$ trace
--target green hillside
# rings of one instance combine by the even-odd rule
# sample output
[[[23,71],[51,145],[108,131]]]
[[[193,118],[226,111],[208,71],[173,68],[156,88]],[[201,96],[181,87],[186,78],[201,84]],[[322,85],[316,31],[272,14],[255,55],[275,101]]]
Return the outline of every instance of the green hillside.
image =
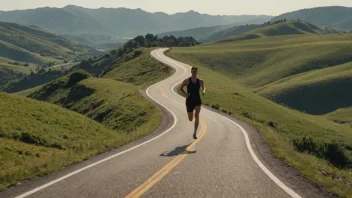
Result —
[[[352,23],[346,23],[344,22],[352,20],[352,10],[350,7],[334,6],[327,6],[325,7],[321,7],[305,9],[295,11],[283,14],[273,18],[271,21],[275,21],[283,19],[291,20],[295,20],[299,19],[313,24],[319,26],[326,27],[330,27],[334,28],[338,27],[342,30],[350,30],[352,27]],[[335,25],[337,24],[344,24],[341,26]]]
[[[25,75],[22,73],[13,71],[12,69],[8,69],[7,67],[0,67],[0,87],[1,87],[8,82],[14,80],[18,79],[23,77]]]
[[[323,114],[331,112],[341,108],[352,106],[352,94],[349,90],[352,86],[352,62],[341,65],[312,71],[281,79],[256,90],[257,93],[278,103],[286,105],[292,108],[297,109],[312,114]]]
[[[140,97],[140,94],[138,93],[139,87],[132,84],[129,84],[116,81],[112,79],[100,78],[90,78],[88,73],[79,71],[76,71],[67,76],[59,78],[45,85],[40,89],[29,95],[30,98],[46,101],[64,107],[82,114],[94,120],[104,124],[108,128],[115,130],[132,131],[139,127],[153,117],[156,112],[152,104]]]
[[[0,93],[0,109],[2,113],[0,121],[0,137],[1,144],[0,167],[0,190],[18,182],[54,171],[97,154],[130,142],[148,134],[157,128],[162,118],[160,112],[147,100],[138,91],[145,86],[170,75],[171,70],[147,57],[151,49],[140,49],[142,53],[138,56],[126,61],[122,69],[131,75],[135,75],[135,81],[131,83],[120,82],[107,77],[101,78],[95,78],[85,71],[77,70],[39,87],[27,91],[29,97],[45,101],[41,102],[26,98]],[[115,65],[110,71],[110,75],[117,75],[116,71],[119,65]],[[144,73],[139,73],[142,66]],[[134,50],[129,53],[134,54]],[[18,120],[22,120],[19,124]]]
[[[50,32],[32,26],[28,26],[11,23],[0,22],[0,40],[4,43],[8,43],[22,50],[40,55],[42,57],[48,57],[53,58],[59,60],[71,60],[77,58],[85,58],[96,55],[102,54],[92,48],[78,44],[78,43],[68,40]],[[17,60],[16,58],[12,58],[10,59]]]
[[[5,41],[0,40],[0,56],[4,58],[16,61],[22,62],[26,62],[37,65],[43,65],[50,62],[59,62],[53,58],[49,57],[43,57],[38,54],[31,52],[19,47],[9,43],[3,42]],[[59,61],[62,62],[64,61]]]
[[[160,67],[160,63],[156,62],[148,56],[150,51],[150,49],[141,48],[136,50],[130,54],[129,61],[125,62],[124,61],[120,62],[110,65],[107,69],[103,74],[104,78],[111,78],[120,81],[134,84],[140,86],[146,83],[152,84],[161,80],[172,72],[172,69],[168,67]],[[141,55],[134,58],[132,57],[136,53]],[[124,56],[127,57],[129,56]]]
[[[328,27],[332,28],[342,31],[352,32],[352,17],[348,19],[338,23],[334,24]]]
[[[339,90],[333,82],[341,82],[344,87],[344,92],[334,97],[333,93],[327,97],[342,106],[344,105],[337,97],[344,96],[343,100],[346,102],[350,96],[342,95],[352,84],[346,84],[351,78],[348,70],[352,61],[351,50],[352,35],[324,35],[303,33],[298,35],[290,35],[266,37],[238,42],[219,42],[187,48],[173,48],[167,55],[171,57],[200,68],[199,75],[205,82],[209,92],[204,97],[204,103],[214,108],[228,113],[248,122],[257,127],[276,156],[297,169],[303,175],[313,182],[323,186],[331,193],[343,197],[348,197],[352,192],[352,188],[347,184],[352,182],[352,178],[349,172],[351,165],[352,129],[347,125],[334,122],[331,118],[327,119],[322,116],[315,116],[307,114],[282,106],[253,93],[253,91],[264,92],[280,90],[281,86],[285,87],[295,86],[301,83],[308,85],[310,83],[326,86],[331,92],[335,89]],[[265,28],[256,30],[262,34],[272,31]],[[324,89],[309,89],[323,94]],[[326,171],[328,176],[322,174],[321,170]],[[343,178],[338,181],[331,178]],[[278,24],[278,28],[285,24]],[[346,114],[341,114],[345,119]]]
[[[102,54],[102,53],[90,47],[84,46],[75,42],[70,41],[52,33],[33,26],[28,26],[11,23],[0,22],[0,69],[4,68],[27,74],[32,70],[34,72],[38,71],[37,67],[48,67],[62,64],[67,61],[71,61],[79,59],[84,59]],[[15,80],[19,78],[4,72],[0,72],[0,86],[2,86],[11,80]]]
[[[345,108],[339,109],[335,111],[325,115],[328,119],[333,120],[335,122],[343,124],[349,124],[351,127],[352,129],[352,107],[348,107],[350,108]]]
[[[165,74],[170,71],[164,67],[162,71],[158,71],[159,65],[148,59],[149,49],[143,49],[143,47],[170,46],[193,46],[199,44],[193,37],[182,37],[178,38],[171,36],[160,38],[151,34],[147,34],[146,36],[139,36],[130,40],[122,46],[115,50],[110,51],[110,53],[97,57],[87,59],[77,64],[73,62],[52,66],[46,69],[43,68],[35,72],[37,73],[32,72],[28,75],[18,80],[13,80],[0,87],[3,90],[9,93],[15,93],[41,85],[53,80],[75,70],[83,69],[96,77],[100,77],[108,73],[116,67],[123,66],[115,70],[116,79],[126,82],[131,82],[140,85],[145,83],[144,79],[135,80],[139,78],[133,79],[134,75],[138,75],[138,77],[143,78],[149,75],[158,75],[158,73]],[[142,65],[138,66],[139,70],[126,68],[126,65],[139,64],[139,61],[143,61]],[[127,71],[128,75],[122,78],[122,74]],[[128,62],[136,58],[139,58],[131,63]],[[154,82],[159,79],[155,77]],[[116,71],[121,72],[119,75]],[[153,69],[150,72],[149,69]],[[134,50],[138,48],[141,49]]]
[[[268,37],[277,36],[287,35],[304,34],[315,34],[319,35],[326,34],[336,33],[338,32],[330,29],[321,28],[311,24],[305,22],[295,21],[289,21],[287,22],[281,22],[277,24],[270,24],[263,27],[254,26],[252,27],[254,30],[248,32],[240,35],[227,38],[228,39],[221,40],[218,42],[230,42],[246,40]],[[251,28],[251,25],[250,27],[247,28]]]
[[[187,30],[174,31],[158,34],[159,37],[169,36],[172,35],[176,37],[188,37],[190,36],[194,38],[199,41],[203,41],[203,39],[204,39],[215,33],[228,28],[233,27],[233,25],[219,25],[221,26],[202,27],[189,29]]]
[[[14,93],[16,95],[23,96],[27,96],[32,93],[42,88],[43,85],[39,85],[39,86],[31,88],[21,91]]]
[[[320,36],[304,34],[302,35],[294,35],[271,37],[256,39],[240,42],[221,42],[193,47],[194,48],[176,49],[173,52],[179,59],[186,60],[198,65],[202,65],[220,72],[244,84],[254,88],[260,87],[283,78],[291,76],[316,69],[321,69],[347,63],[352,61],[352,54],[348,52],[352,49],[352,34],[338,35],[326,35]]]
[[[147,104],[147,113],[139,116],[141,120],[148,120],[135,126],[134,130],[129,133],[120,129],[110,130],[98,123],[82,115],[65,109],[58,106],[18,96],[0,93],[0,111],[2,112],[0,116],[0,162],[0,188],[1,190],[20,181],[43,175],[59,169],[97,154],[122,145],[147,134],[157,127],[161,117],[159,112],[143,98],[136,96],[130,97],[131,101],[136,98],[136,103],[125,103],[119,107],[124,116],[130,116],[131,113],[130,108],[140,108]],[[126,119],[120,126],[128,126],[132,125],[131,120]],[[119,89],[121,95],[127,89]]]
[[[9,93],[13,93],[21,91],[35,87],[49,82],[61,76],[65,75],[66,71],[57,70],[53,70],[47,71],[44,69],[42,69],[36,73],[32,73],[16,80],[17,79],[10,81],[3,86],[2,85],[1,90],[6,92]]]

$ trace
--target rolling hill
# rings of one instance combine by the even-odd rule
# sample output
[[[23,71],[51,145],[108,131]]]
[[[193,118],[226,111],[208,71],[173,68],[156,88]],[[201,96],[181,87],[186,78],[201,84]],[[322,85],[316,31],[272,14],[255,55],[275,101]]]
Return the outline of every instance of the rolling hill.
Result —
[[[333,121],[338,123],[345,124],[345,123],[349,124],[352,129],[352,107],[348,107],[350,108],[342,108],[330,113],[325,115],[325,117]]]
[[[262,16],[259,18],[243,22],[236,23],[234,24],[205,27],[194,28],[185,30],[167,32],[159,34],[157,35],[161,37],[168,35],[171,35],[179,37],[181,36],[185,37],[186,36],[190,36],[202,42],[211,42],[217,40],[224,39],[224,38],[238,34],[243,34],[241,33],[247,32],[254,29],[262,27],[264,25],[259,25],[270,20],[273,17],[269,16]]]
[[[301,22],[287,22],[268,26],[241,35],[228,38],[214,43],[201,45],[193,48],[178,50],[173,50],[173,56],[178,59],[190,62],[196,65],[202,65],[213,70],[221,73],[250,88],[256,93],[285,106],[312,114],[317,115],[327,114],[341,108],[346,108],[352,105],[351,101],[352,96],[348,90],[351,85],[351,69],[352,56],[350,52],[351,48],[352,34],[335,34],[321,35],[326,30]],[[249,35],[257,35],[255,37],[242,39]],[[294,35],[285,35],[290,32]]]
[[[351,96],[349,92],[351,85],[351,48],[352,34],[342,34],[320,35],[320,29],[296,28],[292,31],[292,22],[286,22],[255,30],[261,37],[256,39],[237,41],[216,42],[188,48],[173,48],[167,55],[175,59],[199,68],[199,77],[204,80],[207,91],[203,98],[204,104],[214,109],[234,116],[251,124],[259,130],[275,155],[287,163],[312,182],[322,186],[335,196],[348,197],[352,192],[352,188],[348,184],[352,182],[352,178],[349,174],[351,166],[352,161],[351,157],[352,147],[352,128],[345,123],[350,123],[351,110],[346,106],[351,105]],[[312,105],[315,110],[324,106],[326,111],[335,111],[323,116],[310,115],[271,101],[259,95],[266,96],[272,93],[274,98],[286,94],[287,98],[291,97],[297,101],[307,101],[306,106]],[[298,34],[288,35],[281,35],[277,28],[285,25],[289,31]],[[335,156],[340,156],[345,165],[341,166],[332,161]],[[307,89],[303,95],[297,87]],[[310,27],[305,23],[300,22],[299,26]],[[339,181],[332,178],[344,178]],[[313,95],[317,98],[308,98]]]
[[[154,105],[144,98],[139,91],[143,87],[170,75],[173,70],[147,57],[151,49],[138,49],[140,55],[131,59],[126,58],[126,62],[114,62],[109,73],[110,77],[96,78],[87,72],[79,69],[58,78],[44,85],[26,91],[30,98],[21,97],[0,92],[0,108],[1,112],[0,119],[0,160],[0,190],[24,180],[40,176],[60,169],[71,164],[81,161],[95,155],[123,145],[142,137],[155,130],[159,125],[162,119],[161,114]],[[128,73],[128,76],[134,76],[134,81],[123,79],[116,81],[120,72]],[[131,51],[126,56],[136,53]]]
[[[73,61],[87,58],[102,54],[102,53],[90,47],[76,43],[44,30],[31,26],[26,26],[13,23],[0,22],[0,67],[22,73],[28,74],[31,70],[34,72],[38,71],[41,67],[46,67],[64,63],[66,61]],[[15,80],[16,78],[8,75],[8,72],[0,72],[0,78],[1,80],[0,87],[10,80]]]
[[[223,26],[217,26],[201,28],[197,28],[188,30],[171,32],[164,33],[158,35],[161,36],[169,35],[186,36],[191,36],[197,39],[203,43],[207,43],[217,41],[226,41],[228,37],[232,42],[231,38],[232,39],[239,40],[258,38],[266,36],[286,35],[295,34],[324,34],[339,33],[335,30],[330,28],[320,28],[314,25],[307,23],[295,21],[291,21],[288,23],[282,23],[285,21],[277,21],[276,24],[272,23],[256,24],[243,25],[235,26],[231,25]],[[256,29],[261,29],[257,31]]]
[[[168,36],[172,35],[176,37],[180,37],[183,36],[183,37],[187,36],[191,36],[197,40],[199,41],[203,41],[203,39],[219,31],[232,27],[232,25],[218,25],[220,26],[203,27],[195,28],[184,30],[167,32],[159,34],[157,35],[160,37]]]
[[[296,11],[283,14],[273,18],[271,21],[275,21],[283,19],[291,20],[295,20],[299,19],[313,24],[318,26],[334,28],[342,30],[348,30],[348,31],[352,30],[352,8],[348,7],[334,6],[328,7],[320,7],[308,9],[304,9]]]
[[[152,33],[157,33],[201,27],[220,25],[224,25],[254,20],[264,18],[267,20],[268,16],[245,15],[241,16],[213,16],[199,13],[194,11],[190,11],[185,13],[178,13],[170,15],[160,12],[152,13],[146,12],[140,9],[112,8],[89,9],[70,5],[63,8],[49,8],[49,7],[17,11],[10,11],[0,14],[1,21],[35,25],[48,30],[62,34],[69,34],[73,35],[86,34],[102,34],[111,36],[128,37],[134,37],[141,34]]]
[[[68,40],[50,32],[31,26],[27,26],[11,23],[0,22],[0,42],[1,40],[4,47],[8,43],[8,48],[16,48],[13,50],[24,51],[21,53],[33,53],[38,55],[44,58],[42,59],[48,58],[61,60],[65,59],[70,60],[77,58],[81,56],[81,58],[86,58],[94,55],[101,54],[92,48],[78,44],[78,43]],[[14,55],[10,52],[8,55],[2,54],[3,57],[7,58],[7,56],[10,56],[9,58],[15,60],[19,58]],[[38,57],[35,63],[42,63],[48,60],[43,60],[41,61]],[[15,56],[16,57],[11,57],[11,55]]]
[[[292,76],[276,81],[256,90],[258,94],[270,99],[280,104],[284,104],[292,108],[297,109],[312,114],[324,114],[335,111],[341,108],[352,107],[352,95],[349,90],[352,85],[352,62],[350,62],[345,64],[311,71]]]
[[[339,33],[336,31],[331,29],[318,27],[309,23],[297,21],[290,21],[286,22],[281,22],[277,24],[270,24],[259,26],[248,27],[248,29],[253,28],[255,29],[251,31],[247,31],[246,33],[230,37],[219,41],[220,42],[229,42],[247,40],[266,37],[279,36],[285,35],[306,34],[314,34],[321,35],[326,34]]]
[[[233,36],[242,34],[262,27],[266,26],[265,24],[261,24],[259,25],[255,24],[252,24],[248,25],[236,26],[221,30],[210,35],[200,40],[206,43],[208,42],[212,42],[225,39],[226,38]]]

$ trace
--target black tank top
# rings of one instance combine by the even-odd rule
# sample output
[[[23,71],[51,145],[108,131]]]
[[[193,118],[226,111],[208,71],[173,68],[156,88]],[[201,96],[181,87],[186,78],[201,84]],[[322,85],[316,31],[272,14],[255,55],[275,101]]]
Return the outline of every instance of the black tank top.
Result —
[[[189,79],[189,82],[187,86],[187,90],[189,95],[189,98],[194,98],[192,99],[200,98],[200,92],[199,94],[200,86],[200,82],[198,78],[197,79],[196,83],[193,83],[191,79],[191,76]]]

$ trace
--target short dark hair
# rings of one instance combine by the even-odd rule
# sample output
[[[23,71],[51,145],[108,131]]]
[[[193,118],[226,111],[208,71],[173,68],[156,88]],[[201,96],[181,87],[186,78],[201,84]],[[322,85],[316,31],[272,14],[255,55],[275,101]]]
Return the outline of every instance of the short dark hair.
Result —
[[[198,68],[193,66],[191,69],[191,70],[196,69],[197,71]]]

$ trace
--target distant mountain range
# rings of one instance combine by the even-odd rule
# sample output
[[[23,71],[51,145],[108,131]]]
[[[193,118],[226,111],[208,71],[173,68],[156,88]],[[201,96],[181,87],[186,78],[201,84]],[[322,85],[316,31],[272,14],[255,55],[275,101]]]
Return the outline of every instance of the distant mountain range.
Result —
[[[219,16],[221,15],[214,16],[205,14],[201,14],[192,10],[185,13],[178,13],[170,15],[162,12],[151,13],[138,9],[114,8],[109,8],[89,9],[70,5],[63,8],[51,8],[47,7],[34,9],[14,11],[9,11],[0,13],[0,21],[11,22],[22,24],[33,25],[61,34],[79,35],[82,34],[99,34],[123,37],[133,37],[142,34],[151,33],[155,34],[170,31],[189,29],[191,28],[233,24],[240,23],[245,24],[249,22],[261,22],[272,19],[272,16],[263,15]]]
[[[309,9],[305,9],[280,15],[269,20],[271,23],[282,20],[286,19],[287,21],[292,20],[299,20],[310,23],[314,25],[327,28],[324,33],[336,33],[344,31],[352,31],[352,8],[344,7],[322,7]],[[171,35],[178,36],[191,36],[200,41],[204,43],[211,42],[227,38],[232,36],[241,34],[266,26],[266,25],[257,21],[248,21],[248,24],[241,24],[221,25],[208,27],[194,28],[185,30],[173,31],[164,33],[160,33],[159,36]]]
[[[352,8],[349,7],[333,6],[330,7],[320,7],[308,9],[304,9],[296,11],[283,14],[273,18],[271,21],[281,20],[279,19],[295,20],[299,19],[313,24],[319,26],[332,28],[345,31],[352,31]]]

